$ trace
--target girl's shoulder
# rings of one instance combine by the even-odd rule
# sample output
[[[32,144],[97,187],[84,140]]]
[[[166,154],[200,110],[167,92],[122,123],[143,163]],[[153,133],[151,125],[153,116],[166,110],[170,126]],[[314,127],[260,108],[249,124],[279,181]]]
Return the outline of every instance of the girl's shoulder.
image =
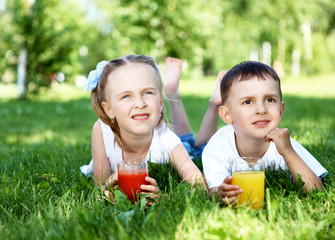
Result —
[[[96,125],[100,125],[101,131],[104,133],[114,135],[112,130],[110,126],[105,123],[100,119],[98,119],[95,124]]]
[[[179,137],[170,129],[166,123],[164,123],[155,128],[154,131],[153,141],[162,144],[166,144],[170,145],[171,148],[172,144],[174,146],[180,143],[181,143],[181,141]]]
[[[177,134],[173,132],[166,123],[162,123],[161,125],[155,127],[154,130],[154,136],[158,137],[159,138],[163,138],[168,137],[175,138],[179,139],[180,138],[176,135]]]

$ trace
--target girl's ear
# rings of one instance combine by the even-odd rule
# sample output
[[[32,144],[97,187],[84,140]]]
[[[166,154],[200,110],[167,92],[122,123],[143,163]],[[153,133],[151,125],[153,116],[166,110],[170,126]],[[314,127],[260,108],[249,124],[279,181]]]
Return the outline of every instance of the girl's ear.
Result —
[[[114,113],[112,111],[107,102],[102,102],[101,105],[107,115],[110,119],[114,119],[115,117]]]
[[[226,106],[222,105],[221,105],[218,110],[219,115],[222,120],[227,124],[232,124],[233,120],[232,122],[231,115],[228,108]]]

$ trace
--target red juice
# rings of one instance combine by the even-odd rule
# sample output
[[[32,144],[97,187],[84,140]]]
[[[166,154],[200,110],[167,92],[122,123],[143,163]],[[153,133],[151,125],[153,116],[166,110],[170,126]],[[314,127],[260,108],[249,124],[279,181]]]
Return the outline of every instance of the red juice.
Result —
[[[118,184],[121,189],[127,196],[131,201],[133,204],[137,199],[136,194],[140,192],[140,185],[144,184],[145,185],[148,183],[146,182],[144,177],[149,176],[147,171],[145,169],[143,170],[122,170],[118,172]]]

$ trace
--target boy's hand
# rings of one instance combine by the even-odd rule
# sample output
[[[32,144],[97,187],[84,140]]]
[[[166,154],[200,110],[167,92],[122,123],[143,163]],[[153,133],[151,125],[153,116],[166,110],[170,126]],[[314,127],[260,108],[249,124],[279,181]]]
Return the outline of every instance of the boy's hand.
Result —
[[[150,185],[142,185],[140,186],[141,192],[141,194],[145,194],[147,199],[148,198],[155,200],[153,201],[156,202],[158,201],[156,200],[160,198],[159,190],[160,191],[158,187],[157,183],[155,179],[147,176],[148,177],[145,177],[146,182],[150,183]],[[152,205],[152,202],[148,202],[148,205]]]
[[[224,204],[229,205],[233,205],[237,203],[239,194],[243,193],[243,190],[238,188],[240,187],[237,185],[232,185],[231,186],[233,177],[231,176],[227,176],[229,177],[226,177],[223,183],[218,187],[218,191],[219,195],[218,200],[223,202]]]
[[[268,142],[273,141],[275,144],[279,154],[283,156],[285,159],[285,156],[293,151],[294,151],[292,145],[291,146],[290,135],[289,131],[287,128],[284,128],[280,129],[274,129],[268,132],[264,140]]]

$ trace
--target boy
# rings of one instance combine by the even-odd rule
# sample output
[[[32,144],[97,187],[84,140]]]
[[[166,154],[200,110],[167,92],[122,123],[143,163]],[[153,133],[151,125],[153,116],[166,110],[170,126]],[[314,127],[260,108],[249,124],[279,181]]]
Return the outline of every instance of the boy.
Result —
[[[204,173],[207,181],[210,193],[218,193],[219,200],[222,200],[226,204],[233,204],[237,203],[238,195],[244,191],[236,185],[232,185],[231,168],[230,162],[235,158],[240,157],[254,157],[263,158],[266,163],[266,167],[270,166],[276,169],[280,168],[289,170],[295,182],[298,180],[297,175],[300,174],[304,183],[303,190],[307,192],[313,189],[323,189],[319,176],[323,177],[328,173],[313,156],[297,142],[290,137],[288,129],[277,128],[283,116],[285,104],[282,101],[282,96],[279,77],[272,68],[264,64],[257,62],[247,61],[239,64],[232,68],[223,78],[220,86],[222,103],[218,111],[221,118],[227,125],[218,130],[209,141],[204,150],[202,157]]]

